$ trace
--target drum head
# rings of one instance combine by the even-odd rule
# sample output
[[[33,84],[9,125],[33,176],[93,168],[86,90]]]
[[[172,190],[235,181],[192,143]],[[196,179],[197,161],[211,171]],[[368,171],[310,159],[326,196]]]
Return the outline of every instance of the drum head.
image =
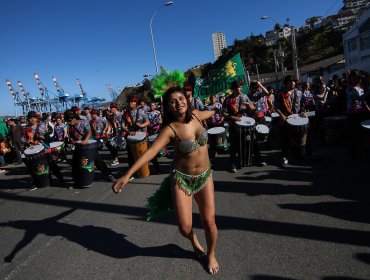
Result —
[[[269,129],[266,125],[260,124],[256,126],[256,128],[257,132],[263,134],[267,134],[269,133]]]
[[[236,121],[235,123],[240,126],[253,126],[255,124],[255,120],[252,118],[243,116],[240,121]]]
[[[90,139],[92,140],[88,140],[87,144],[93,144],[97,142],[96,140]],[[75,143],[81,144],[82,141],[78,141]]]
[[[224,133],[225,132],[225,128],[223,127],[214,127],[207,130],[208,135],[209,134],[215,134],[215,135]]]
[[[288,124],[294,126],[298,126],[307,125],[308,123],[308,118],[301,117],[297,114],[293,114],[289,116],[288,115],[287,122]]]
[[[306,113],[308,117],[314,117],[316,115],[315,111],[310,111],[306,112]]]
[[[274,118],[278,118],[280,115],[278,113],[274,112],[272,114],[271,112],[271,117]]]
[[[361,122],[361,126],[366,129],[369,129],[370,131],[370,118],[369,120],[365,120]]]
[[[145,140],[146,134],[147,133],[141,132],[135,132],[135,135],[129,135],[127,138],[128,141],[132,143],[137,142],[141,142],[144,138]]]
[[[148,139],[150,142],[154,142],[158,135],[159,134],[154,134],[149,136],[148,135]]]
[[[58,141],[54,142],[51,142],[49,146],[50,148],[54,148],[64,145],[64,142]]]
[[[26,149],[24,152],[25,155],[32,155],[37,154],[44,150],[44,146],[40,144],[36,145],[34,145]]]
[[[267,116],[265,116],[265,119],[267,123],[270,123],[272,120],[272,118]]]

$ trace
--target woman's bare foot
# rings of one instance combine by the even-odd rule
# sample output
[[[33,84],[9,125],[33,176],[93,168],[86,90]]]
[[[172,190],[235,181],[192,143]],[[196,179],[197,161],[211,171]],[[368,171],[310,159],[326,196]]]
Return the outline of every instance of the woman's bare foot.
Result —
[[[204,250],[200,243],[195,234],[194,233],[190,239],[190,240],[192,244],[195,255],[199,258],[205,256]]]
[[[209,255],[207,256],[208,262],[208,271],[211,275],[215,275],[219,270],[219,265],[214,255]]]

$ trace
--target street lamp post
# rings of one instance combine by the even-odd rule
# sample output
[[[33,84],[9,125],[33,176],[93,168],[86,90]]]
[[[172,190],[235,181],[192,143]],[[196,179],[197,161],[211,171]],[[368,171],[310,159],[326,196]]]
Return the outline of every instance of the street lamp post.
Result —
[[[295,73],[297,79],[299,79],[300,73],[299,75],[298,60],[298,52],[297,48],[296,43],[295,31],[294,26],[290,26],[291,30],[292,46],[292,52],[293,66]],[[262,20],[270,18],[272,20],[282,28],[283,28],[283,25],[279,23],[276,19],[270,16],[262,16],[261,18]]]
[[[172,5],[174,2],[172,1],[168,1],[170,2],[167,2],[161,6],[156,10],[154,12],[151,18],[150,23],[150,28],[152,44],[153,51],[155,64],[156,70],[156,74],[159,75],[158,64],[157,65],[156,51],[154,42],[154,38],[153,34],[152,25],[153,20],[160,8]]]

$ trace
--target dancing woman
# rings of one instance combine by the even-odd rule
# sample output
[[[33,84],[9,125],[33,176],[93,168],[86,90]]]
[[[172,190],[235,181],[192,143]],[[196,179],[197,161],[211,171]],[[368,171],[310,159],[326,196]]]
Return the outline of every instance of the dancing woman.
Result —
[[[171,142],[175,151],[172,165],[173,169],[169,177],[165,179],[169,186],[167,196],[171,191],[173,205],[177,216],[180,233],[185,237],[190,240],[196,254],[201,256],[205,252],[192,229],[192,199],[193,195],[198,206],[202,225],[205,231],[205,236],[207,244],[208,273],[215,274],[219,271],[219,266],[215,256],[215,250],[218,232],[215,222],[214,184],[208,155],[207,140],[207,130],[202,126],[202,121],[212,117],[215,111],[203,111],[193,110],[182,88],[185,79],[184,74],[175,70],[173,73],[164,72],[152,82],[156,98],[163,96],[163,116],[164,126],[151,146],[113,186],[113,191],[117,193],[121,191],[135,172],[144,164],[154,158],[161,149]],[[167,194],[162,192],[162,197]]]

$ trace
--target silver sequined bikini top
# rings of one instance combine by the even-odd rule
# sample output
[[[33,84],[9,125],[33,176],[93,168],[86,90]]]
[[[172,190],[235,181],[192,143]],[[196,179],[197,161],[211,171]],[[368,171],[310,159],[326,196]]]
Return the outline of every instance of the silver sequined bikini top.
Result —
[[[177,145],[176,149],[179,153],[184,154],[188,154],[196,150],[200,147],[206,145],[208,141],[208,135],[207,130],[203,130],[197,137],[195,140],[189,141],[181,141],[174,129],[169,125],[168,125],[174,133],[177,140]],[[200,123],[201,123],[199,119],[196,117]]]

